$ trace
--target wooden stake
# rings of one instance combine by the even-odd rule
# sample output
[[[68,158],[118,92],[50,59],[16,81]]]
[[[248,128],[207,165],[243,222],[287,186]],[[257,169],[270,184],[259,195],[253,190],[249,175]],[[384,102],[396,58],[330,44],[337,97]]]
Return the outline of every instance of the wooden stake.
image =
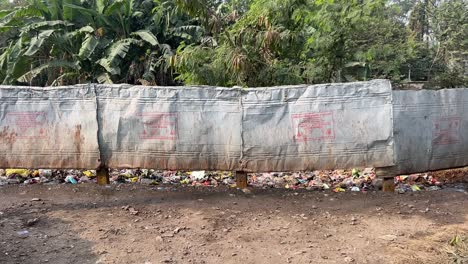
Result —
[[[247,173],[242,171],[236,171],[235,174],[236,184],[237,188],[238,188],[242,189],[247,188]]]
[[[106,185],[110,183],[109,174],[109,170],[106,168],[99,168],[96,173],[97,175],[97,183],[100,185]]]
[[[382,179],[382,190],[385,192],[394,192],[396,187],[394,182],[394,178],[397,174],[396,169],[395,167],[385,167],[381,168],[376,168],[376,173],[377,177]]]
[[[394,182],[394,178],[393,177],[391,178],[385,178],[383,181],[382,186],[382,190],[385,192],[394,192],[396,187]]]

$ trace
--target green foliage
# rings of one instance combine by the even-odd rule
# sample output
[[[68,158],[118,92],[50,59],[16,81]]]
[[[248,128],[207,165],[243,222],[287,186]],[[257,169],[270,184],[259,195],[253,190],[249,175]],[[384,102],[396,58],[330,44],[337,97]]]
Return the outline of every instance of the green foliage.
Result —
[[[364,80],[374,78],[387,78],[397,81],[402,79],[401,67],[410,55],[411,49],[408,43],[409,33],[402,21],[398,19],[400,14],[397,8],[386,1],[361,1],[355,0],[317,1],[313,2],[302,0],[254,0],[248,12],[241,18],[222,36],[215,41],[220,44],[210,47],[202,43],[198,46],[187,47],[179,52],[178,70],[181,74],[179,78],[188,83],[198,83],[222,85],[264,86],[271,85]],[[207,56],[209,48],[213,49],[209,60],[201,58]],[[221,79],[216,75],[227,76]],[[214,76],[209,76],[210,71]]]
[[[456,87],[468,84],[466,64],[468,57],[468,6],[464,0],[214,0],[18,0],[15,5],[5,4],[0,12],[0,81],[5,84],[58,85],[88,82],[115,83],[130,83],[150,85],[202,84],[224,86],[265,86],[308,83],[337,82],[387,78],[396,83],[410,81],[427,81],[427,87]]]
[[[308,78],[320,82],[336,82],[358,80],[364,80],[372,78],[387,78],[396,80],[400,78],[399,66],[407,55],[407,48],[404,40],[407,33],[403,23],[397,20],[395,15],[396,11],[384,1],[352,1],[324,1],[316,6],[316,12],[309,14],[308,19],[312,24],[315,30],[308,40],[308,48],[313,51],[310,61],[311,70],[308,74]]]
[[[179,12],[174,12],[170,1],[160,1],[136,0],[132,1],[116,0],[31,0],[26,6],[14,8],[0,15],[0,28],[4,37],[8,38],[8,42],[16,44],[3,47],[1,70],[0,76],[5,84],[25,83],[39,85],[64,84],[84,82],[123,82],[153,84],[174,84],[174,78],[170,69],[169,62],[180,42],[196,38],[201,34],[190,24],[191,18]],[[29,66],[22,67],[23,63]]]
[[[179,78],[187,83],[206,84],[229,86],[235,85],[252,86],[266,86],[271,85],[294,84],[302,82],[301,73],[301,55],[306,39],[306,31],[302,19],[297,19],[303,8],[307,8],[304,0],[276,1],[260,0],[262,1],[253,1],[249,11],[219,37],[216,40],[186,47],[178,51],[178,70],[180,74]]]

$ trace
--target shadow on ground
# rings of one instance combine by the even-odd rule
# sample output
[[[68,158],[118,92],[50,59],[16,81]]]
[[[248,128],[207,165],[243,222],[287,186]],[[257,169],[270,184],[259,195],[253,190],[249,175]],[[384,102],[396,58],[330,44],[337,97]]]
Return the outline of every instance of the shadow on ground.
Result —
[[[79,237],[70,227],[74,223],[67,223],[58,219],[49,217],[44,213],[48,210],[36,205],[23,205],[18,208],[12,209],[0,216],[0,263],[36,264],[41,263],[95,263],[97,259],[92,250],[93,243]],[[27,231],[27,234],[20,235],[18,232],[23,232]],[[3,207],[0,211],[5,210]],[[80,219],[75,220],[80,221]]]
[[[11,186],[0,188],[0,263],[56,263],[255,263],[344,263],[353,259],[355,263],[444,263],[445,253],[442,247],[457,232],[468,232],[468,195],[465,189],[448,189],[439,191],[398,194],[378,192],[358,193],[337,193],[318,191],[271,189],[253,189],[247,194],[240,190],[224,188],[125,185],[99,186],[92,184],[76,185],[51,185]],[[15,232],[26,229],[31,233],[27,238],[19,238]],[[31,227],[23,226],[27,221],[38,217],[39,222]]]

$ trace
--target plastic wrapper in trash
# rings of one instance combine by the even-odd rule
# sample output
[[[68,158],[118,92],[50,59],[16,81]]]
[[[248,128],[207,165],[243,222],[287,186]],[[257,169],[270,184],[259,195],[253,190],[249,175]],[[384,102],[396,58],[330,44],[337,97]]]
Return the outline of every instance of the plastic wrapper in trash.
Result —
[[[205,176],[205,171],[193,171],[191,174],[192,178],[196,180],[200,180],[204,178]]]
[[[95,177],[96,175],[96,171],[92,170],[85,170],[84,172],[83,170],[83,175],[84,175],[89,178]]]
[[[19,175],[19,176],[26,177],[30,175],[31,171],[27,169],[6,169],[5,172],[6,172],[6,176]]]
[[[65,182],[67,182],[72,184],[76,184],[78,183],[74,177],[73,175],[68,175],[67,177],[66,175]]]

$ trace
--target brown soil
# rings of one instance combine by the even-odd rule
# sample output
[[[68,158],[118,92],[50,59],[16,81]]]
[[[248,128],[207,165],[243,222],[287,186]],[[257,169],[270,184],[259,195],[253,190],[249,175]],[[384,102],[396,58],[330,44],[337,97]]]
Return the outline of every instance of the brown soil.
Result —
[[[399,194],[376,192],[366,193],[337,193],[313,191],[263,190],[252,189],[249,195],[239,190],[220,188],[189,188],[181,187],[162,190],[146,186],[130,185],[103,187],[92,184],[76,185],[44,185],[0,187],[0,263],[195,263],[383,263],[450,263],[447,253],[448,241],[457,234],[468,234],[468,194],[454,189],[445,189],[440,191]],[[29,230],[29,236],[22,238],[16,233],[21,230]],[[40,202],[31,200],[40,197]]]

